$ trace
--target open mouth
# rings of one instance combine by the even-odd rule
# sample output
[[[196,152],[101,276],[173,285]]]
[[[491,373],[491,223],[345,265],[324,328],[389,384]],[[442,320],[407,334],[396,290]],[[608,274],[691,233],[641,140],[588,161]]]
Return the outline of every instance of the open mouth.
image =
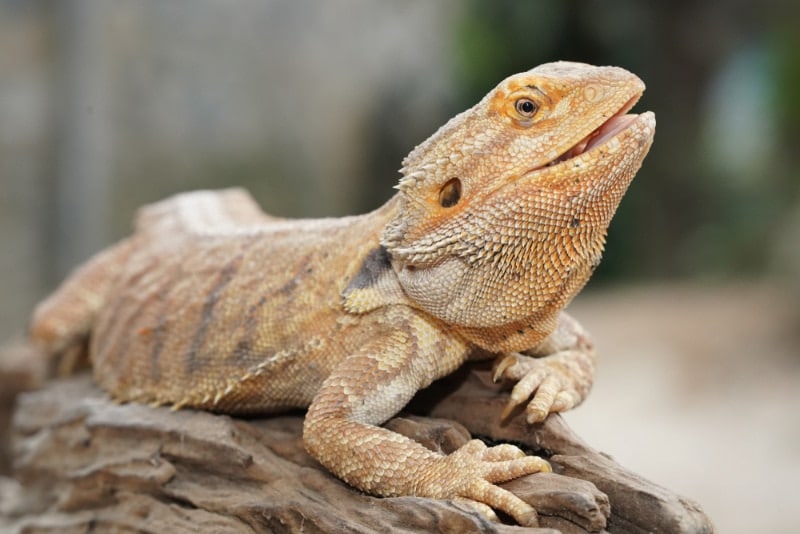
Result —
[[[639,99],[641,95],[637,95],[632,98],[616,113],[563,154],[546,165],[551,166],[558,164],[578,156],[597,146],[601,145],[608,141],[629,127],[640,116],[637,114],[627,114],[627,111],[631,109]]]

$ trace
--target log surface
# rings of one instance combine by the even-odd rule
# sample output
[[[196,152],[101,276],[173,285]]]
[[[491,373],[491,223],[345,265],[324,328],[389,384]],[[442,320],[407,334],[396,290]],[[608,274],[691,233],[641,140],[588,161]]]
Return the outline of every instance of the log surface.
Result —
[[[116,405],[84,375],[50,382],[44,389],[19,395],[11,429],[13,478],[0,478],[0,530],[15,532],[86,532],[92,530],[163,532],[549,532],[580,533],[713,532],[712,524],[696,504],[628,471],[578,438],[558,415],[549,417],[545,424],[529,426],[517,415],[502,425],[498,418],[507,397],[488,379],[488,370],[476,368],[459,373],[419,394],[408,410],[418,415],[401,414],[386,425],[436,450],[449,453],[475,435],[489,442],[509,441],[551,460],[555,473],[531,475],[503,485],[538,509],[541,529],[527,529],[508,523],[491,523],[462,503],[412,497],[378,498],[363,494],[328,474],[302,447],[302,413],[258,419],[244,419],[189,410],[174,411],[137,404]]]

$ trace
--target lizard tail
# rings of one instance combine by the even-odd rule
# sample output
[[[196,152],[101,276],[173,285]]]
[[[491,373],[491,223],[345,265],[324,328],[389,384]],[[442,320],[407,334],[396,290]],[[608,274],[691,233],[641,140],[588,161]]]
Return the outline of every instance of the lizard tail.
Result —
[[[86,360],[89,335],[95,318],[105,301],[120,265],[124,263],[130,252],[130,239],[126,239],[114,246],[97,254],[90,260],[71,274],[52,295],[36,306],[29,324],[28,335],[32,342],[50,356],[58,361],[57,365],[59,374],[68,374],[78,367]]]

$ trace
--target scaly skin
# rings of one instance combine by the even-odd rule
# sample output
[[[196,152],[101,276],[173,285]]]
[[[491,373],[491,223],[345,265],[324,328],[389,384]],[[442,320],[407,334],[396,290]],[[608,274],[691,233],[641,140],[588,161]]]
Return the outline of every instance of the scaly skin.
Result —
[[[246,193],[236,190],[182,194],[142,209],[132,236],[96,256],[65,281],[60,289],[35,309],[30,335],[54,354],[74,351],[87,339],[96,380],[117,400],[192,407],[227,413],[270,412],[308,406],[303,438],[308,451],[335,475],[362,490],[378,495],[411,495],[466,500],[485,513],[501,509],[523,524],[536,524],[535,509],[495,483],[548,469],[547,463],[508,444],[490,448],[475,440],[446,457],[379,426],[403,407],[417,391],[473,358],[497,357],[495,377],[516,382],[507,413],[523,406],[530,423],[579,404],[587,395],[593,379],[594,353],[587,334],[562,309],[585,283],[599,261],[610,219],[653,141],[654,114],[624,115],[645,88],[637,77],[619,68],[554,62],[507,78],[471,109],[455,117],[406,157],[397,195],[373,213],[340,219],[286,220],[264,215]]]

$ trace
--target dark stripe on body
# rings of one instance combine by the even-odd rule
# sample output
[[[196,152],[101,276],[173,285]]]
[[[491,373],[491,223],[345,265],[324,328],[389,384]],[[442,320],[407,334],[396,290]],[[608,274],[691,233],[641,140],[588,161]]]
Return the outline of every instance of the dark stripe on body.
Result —
[[[150,335],[151,350],[149,367],[151,379],[157,384],[161,376],[160,369],[160,360],[167,333],[166,323],[167,325],[166,317],[168,310],[169,297],[171,289],[175,286],[175,281],[184,273],[179,265],[174,265],[170,272],[168,277],[160,285],[160,291],[158,291],[154,307],[157,305],[159,309],[155,311],[156,323],[152,328]],[[129,332],[129,335],[137,335],[137,332]],[[134,318],[138,319],[139,314]],[[131,323],[135,326],[135,321]]]
[[[299,263],[295,269],[296,274],[277,290],[276,292],[279,296],[290,297],[297,287],[301,286],[304,279],[312,274],[313,269],[310,265],[312,258],[311,254],[307,254]]]
[[[252,363],[253,349],[253,343],[254,339],[257,334],[257,329],[259,324],[257,315],[260,309],[266,304],[267,300],[266,296],[261,296],[257,301],[248,308],[244,321],[244,331],[238,341],[234,349],[233,358],[237,364],[243,364]]]
[[[189,347],[186,354],[186,364],[188,373],[193,373],[204,367],[208,363],[206,358],[198,358],[198,352],[202,345],[207,331],[212,324],[213,320],[214,308],[219,301],[220,297],[224,290],[233,279],[243,258],[241,253],[235,257],[221,270],[217,281],[209,294],[206,298],[203,305],[200,323]]]
[[[117,348],[116,356],[127,352],[128,337],[112,331],[120,329],[120,315],[127,310],[126,306],[122,305],[121,301],[126,298],[128,289],[116,289],[105,302],[102,314],[109,313],[105,317],[105,330],[102,336],[97,336],[95,331],[93,349],[93,357],[103,355],[107,361],[112,353],[111,348]],[[152,261],[130,277],[116,282],[119,287],[127,288],[136,283],[156,265],[156,261]],[[137,316],[141,309],[147,305],[147,301],[141,301],[137,307],[136,311],[133,315]],[[130,332],[130,315],[125,326],[125,332]]]
[[[95,356],[102,356],[104,364],[116,367],[116,374],[120,377],[129,373],[133,366],[130,358],[142,357],[130,349],[136,336],[141,335],[138,328],[142,328],[141,317],[145,312],[165,302],[168,296],[168,291],[159,291],[150,298],[143,299],[134,305],[127,301],[129,294],[144,276],[159,269],[159,261],[154,258],[130,277],[122,281],[125,288],[118,292],[113,302],[108,302],[107,306],[111,313],[106,322],[106,327],[95,352]],[[156,381],[159,376],[157,366],[151,358],[149,365],[151,374]],[[165,284],[159,280],[158,288],[171,287],[170,283]],[[158,344],[157,338],[151,338],[150,342]],[[173,273],[169,278],[170,282],[176,277]],[[162,317],[164,313],[158,313],[157,317]],[[154,328],[152,334],[158,334]],[[137,377],[132,377],[135,382]]]

